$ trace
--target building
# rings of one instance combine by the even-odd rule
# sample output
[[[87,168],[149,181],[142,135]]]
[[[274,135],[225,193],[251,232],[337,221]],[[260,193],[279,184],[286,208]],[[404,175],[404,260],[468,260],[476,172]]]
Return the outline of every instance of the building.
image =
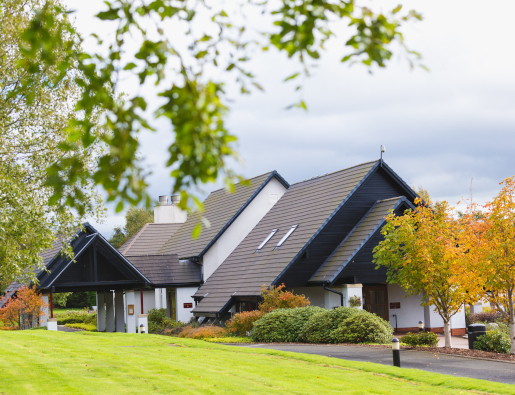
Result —
[[[235,312],[255,309],[260,299],[261,287],[285,284],[286,288],[309,297],[312,305],[328,308],[349,305],[349,299],[355,295],[361,300],[363,308],[386,319],[399,331],[418,330],[418,321],[423,321],[427,329],[443,332],[443,321],[431,306],[421,307],[422,295],[409,296],[397,285],[387,283],[386,268],[375,269],[371,250],[383,239],[380,233],[387,214],[392,211],[399,215],[412,207],[417,194],[384,162],[380,159],[290,185],[275,170],[236,185],[233,194],[222,189],[212,192],[204,202],[204,211],[186,216],[177,206],[177,198],[160,197],[160,204],[155,209],[155,223],[146,225],[117,251],[89,225],[71,241],[76,257],[76,263],[47,251],[45,261],[51,272],[38,274],[41,290],[46,293],[84,289],[97,291],[99,311],[106,309],[108,323],[98,323],[99,330],[117,330],[123,326],[122,316],[127,324],[129,305],[136,316],[153,308],[166,308],[170,317],[184,322],[194,317],[203,321],[228,319]],[[465,333],[465,310],[452,318],[451,326],[453,335]],[[193,229],[200,223],[203,230],[198,238],[192,238]],[[9,291],[15,292],[16,284]]]

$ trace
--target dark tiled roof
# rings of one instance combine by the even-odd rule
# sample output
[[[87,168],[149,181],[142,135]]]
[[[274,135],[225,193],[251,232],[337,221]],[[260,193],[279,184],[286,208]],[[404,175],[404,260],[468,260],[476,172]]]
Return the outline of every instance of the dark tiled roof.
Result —
[[[312,277],[309,281],[318,282],[332,281],[352,258],[358,253],[361,248],[368,240],[379,228],[385,222],[384,219],[390,210],[394,210],[406,198],[400,197],[378,201],[341,243]]]
[[[218,313],[229,302],[231,295],[238,296],[260,295],[261,286],[271,284],[290,263],[299,252],[324,225],[327,220],[335,213],[342,203],[376,165],[378,161],[373,161],[292,185],[258,224],[197,292],[195,296],[201,297],[208,294],[193,311],[197,313]],[[273,249],[277,243],[294,224],[299,226],[279,249]],[[279,229],[277,233],[273,236],[260,252],[255,252],[258,246],[273,229]]]
[[[188,260],[179,260],[177,254],[161,255],[133,256],[127,257],[133,265],[151,281],[154,285],[177,284],[186,284],[193,283],[200,284],[201,280],[201,274],[200,265]]]
[[[264,187],[269,180],[275,177],[287,187],[288,185],[277,172],[273,171],[251,179],[249,185],[235,184],[235,193],[229,193],[224,189],[220,189],[213,192],[209,195],[203,203],[204,207],[203,214],[197,212],[189,215],[187,220],[183,225],[163,247],[159,251],[159,253],[168,254],[172,254],[177,253],[180,258],[187,258],[201,256],[207,249],[224,231],[237,217],[243,208],[252,201],[253,197]],[[192,238],[192,233],[194,228],[199,222],[202,215],[209,221],[211,227],[207,228],[202,222],[202,231],[199,237],[195,239]]]
[[[178,230],[182,225],[182,223],[147,223],[138,232],[119,248],[119,250],[124,256],[147,255],[151,255],[156,254],[159,250]]]

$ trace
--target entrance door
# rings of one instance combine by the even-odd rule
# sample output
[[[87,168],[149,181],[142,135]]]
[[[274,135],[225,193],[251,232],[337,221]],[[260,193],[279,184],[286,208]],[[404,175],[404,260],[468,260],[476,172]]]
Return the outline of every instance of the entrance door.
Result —
[[[168,302],[169,310],[169,317],[175,320],[177,319],[176,312],[176,294],[175,289],[167,289]]]
[[[387,321],[389,320],[388,312],[387,287],[386,285],[378,285],[374,286],[363,286],[364,304],[364,309],[379,316]]]

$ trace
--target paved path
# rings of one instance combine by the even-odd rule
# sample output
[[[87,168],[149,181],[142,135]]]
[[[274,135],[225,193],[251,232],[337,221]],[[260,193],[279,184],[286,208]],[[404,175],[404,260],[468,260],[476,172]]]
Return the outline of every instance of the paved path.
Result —
[[[510,363],[466,358],[443,354],[436,354],[428,352],[401,350],[401,367],[406,368],[414,368],[432,372],[501,382],[515,385],[515,363]],[[304,353],[320,355],[356,361],[371,362],[387,365],[392,365],[392,353],[390,349],[384,348],[326,345],[281,345],[253,344],[245,347],[264,348],[278,350]]]
[[[83,331],[85,330],[81,329],[67,327],[63,325],[58,325],[58,331],[69,332]]]

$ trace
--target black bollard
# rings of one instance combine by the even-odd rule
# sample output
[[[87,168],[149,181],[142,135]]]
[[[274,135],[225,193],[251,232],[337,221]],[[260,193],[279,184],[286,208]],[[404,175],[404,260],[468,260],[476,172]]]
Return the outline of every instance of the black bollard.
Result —
[[[424,332],[424,325],[423,321],[419,321],[418,324],[419,328],[418,331],[420,332]]]
[[[392,341],[392,346],[393,362],[393,366],[400,367],[400,344],[399,339],[395,338],[393,338]]]

